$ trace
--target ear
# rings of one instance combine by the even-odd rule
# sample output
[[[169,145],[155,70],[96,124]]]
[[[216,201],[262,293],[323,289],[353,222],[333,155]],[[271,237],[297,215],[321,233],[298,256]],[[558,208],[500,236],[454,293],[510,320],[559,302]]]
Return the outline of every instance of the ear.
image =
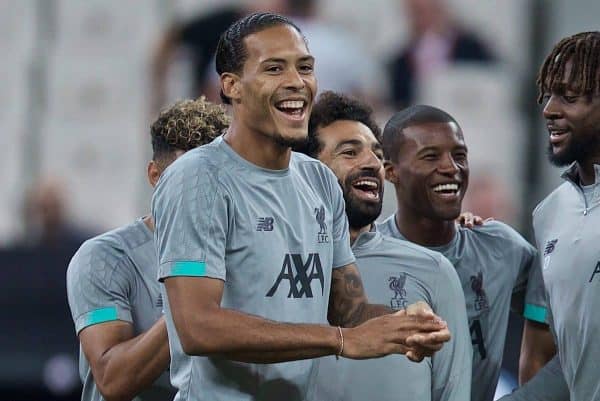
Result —
[[[155,187],[160,177],[161,173],[161,171],[159,167],[157,162],[153,160],[151,160],[148,164],[147,168],[147,172],[148,180],[153,189]]]
[[[394,164],[390,161],[385,160],[387,161],[384,162],[385,176],[386,180],[393,184],[397,184],[399,181],[398,182],[398,177]]]
[[[239,100],[241,96],[241,86],[240,77],[236,74],[227,72],[221,74],[220,79],[221,89],[224,95],[232,100],[232,103]]]

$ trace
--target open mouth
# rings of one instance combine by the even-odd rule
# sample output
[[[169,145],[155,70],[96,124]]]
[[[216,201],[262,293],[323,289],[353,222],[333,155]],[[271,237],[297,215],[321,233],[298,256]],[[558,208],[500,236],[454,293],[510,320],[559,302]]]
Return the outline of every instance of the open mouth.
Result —
[[[377,179],[369,178],[359,178],[352,183],[352,187],[357,194],[362,198],[369,200],[378,201],[380,197],[380,184]]]
[[[280,112],[285,115],[286,118],[295,121],[301,121],[305,119],[306,113],[307,102],[304,100],[284,100],[276,103],[275,108]]]
[[[458,196],[460,192],[460,183],[446,183],[444,184],[437,184],[432,188],[435,193],[440,196],[446,198],[454,198]]]
[[[568,130],[562,129],[551,128],[550,130],[549,128],[550,139],[550,143],[554,146],[556,146],[563,142],[570,132]]]

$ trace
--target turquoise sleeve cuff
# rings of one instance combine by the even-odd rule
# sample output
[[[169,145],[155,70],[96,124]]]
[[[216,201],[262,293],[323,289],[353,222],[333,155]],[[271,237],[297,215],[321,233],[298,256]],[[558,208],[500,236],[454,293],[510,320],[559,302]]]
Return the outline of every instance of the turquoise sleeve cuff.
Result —
[[[547,312],[546,308],[531,304],[526,304],[524,310],[524,318],[541,323],[547,324],[546,318]]]

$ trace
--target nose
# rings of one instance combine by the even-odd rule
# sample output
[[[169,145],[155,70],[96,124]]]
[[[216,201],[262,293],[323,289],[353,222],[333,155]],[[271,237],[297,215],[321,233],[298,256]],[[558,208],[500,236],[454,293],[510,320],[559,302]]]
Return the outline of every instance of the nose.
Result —
[[[558,97],[558,96],[554,95],[550,95],[543,109],[543,114],[546,119],[550,120],[559,119],[562,115],[562,111]]]
[[[459,172],[459,167],[450,153],[449,153],[440,159],[440,164],[438,165],[438,169],[441,173],[449,175],[453,175]]]
[[[303,77],[296,68],[292,67],[287,72],[285,76],[286,81],[285,82],[285,87],[291,89],[303,89],[306,85]]]
[[[365,149],[362,153],[362,157],[360,161],[360,168],[363,169],[373,170],[376,171],[383,167],[383,163],[374,151],[369,149]]]

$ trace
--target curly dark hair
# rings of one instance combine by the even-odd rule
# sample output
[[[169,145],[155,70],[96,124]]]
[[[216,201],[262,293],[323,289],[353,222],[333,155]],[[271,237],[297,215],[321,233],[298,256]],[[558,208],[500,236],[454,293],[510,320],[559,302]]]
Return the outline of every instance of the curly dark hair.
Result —
[[[224,108],[208,101],[203,96],[195,100],[183,100],[162,111],[157,119],[151,126],[150,132],[152,141],[153,157],[154,161],[167,160],[173,160],[175,150],[187,151],[210,142],[228,128],[230,120]]]
[[[322,144],[319,139],[319,128],[328,126],[336,121],[345,120],[356,121],[362,123],[370,129],[377,140],[381,143],[381,129],[377,124],[372,116],[373,110],[371,107],[357,99],[331,91],[324,91],[318,98],[312,109],[309,121],[307,140],[300,146],[293,150],[306,154],[316,159],[322,148]]]
[[[600,30],[591,32],[582,32],[565,38],[558,42],[546,58],[539,72],[536,82],[538,89],[538,103],[542,103],[544,95],[549,91],[563,92],[565,89],[562,81],[567,61],[572,61],[572,67],[570,75],[567,79],[567,87],[581,94],[588,95],[600,94]]]
[[[263,12],[261,13],[253,13],[238,20],[231,25],[221,36],[218,43],[215,56],[215,64],[217,73],[220,75],[225,72],[240,73],[248,56],[244,41],[247,36],[278,25],[289,25],[302,35],[301,29],[288,18],[274,13]],[[230,99],[220,92],[221,100],[226,104],[231,104]]]

